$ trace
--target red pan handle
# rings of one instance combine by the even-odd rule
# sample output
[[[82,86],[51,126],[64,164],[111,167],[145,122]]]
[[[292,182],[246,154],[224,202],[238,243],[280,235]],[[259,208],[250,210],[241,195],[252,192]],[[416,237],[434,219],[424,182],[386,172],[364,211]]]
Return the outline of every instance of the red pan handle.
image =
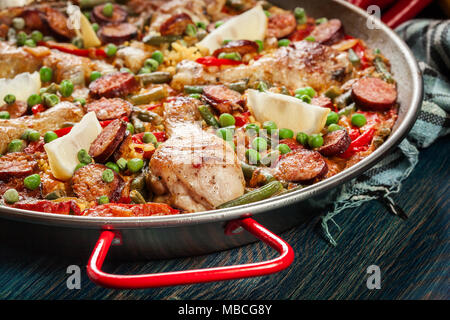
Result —
[[[95,246],[87,265],[87,272],[90,279],[95,283],[104,287],[124,289],[142,289],[146,288],[170,286],[236,279],[241,278],[261,276],[278,272],[288,267],[292,262],[294,258],[294,252],[290,245],[282,239],[268,230],[251,218],[243,218],[245,219],[232,221],[228,226],[238,227],[240,226],[276,250],[281,254],[278,257],[271,260],[261,262],[239,265],[182,271],[137,275],[121,275],[104,273],[101,269],[109,248],[115,236],[114,231],[107,230],[102,232]]]

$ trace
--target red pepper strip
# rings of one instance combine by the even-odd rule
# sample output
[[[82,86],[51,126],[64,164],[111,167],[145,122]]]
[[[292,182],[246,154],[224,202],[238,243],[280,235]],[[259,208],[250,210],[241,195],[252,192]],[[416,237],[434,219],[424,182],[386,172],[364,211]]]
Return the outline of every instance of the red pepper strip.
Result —
[[[34,105],[31,109],[32,113],[35,115],[41,112],[46,110],[46,109],[43,104],[38,104]]]
[[[395,28],[401,24],[413,18],[432,2],[432,0],[400,0],[382,16],[382,21],[387,24],[391,28]]]
[[[116,119],[112,119],[114,120],[109,120],[99,121],[100,124],[102,128],[106,127],[108,125],[113,121]],[[128,117],[125,116],[121,118],[123,121],[128,122],[129,122],[129,121]]]
[[[380,9],[383,9],[387,7],[392,4],[396,0],[349,0],[349,2],[365,10],[366,9],[370,6],[373,5],[380,7]]]
[[[162,103],[157,103],[159,104],[155,104],[148,107],[147,110],[150,111],[162,106],[164,104]]]
[[[67,134],[71,131],[72,127],[63,127],[65,128],[61,128],[53,131],[59,136],[57,137],[61,137]]]
[[[80,215],[80,209],[73,199],[69,201],[55,202],[47,200],[35,200],[37,201],[25,202],[21,203],[19,202],[12,205],[16,208],[34,211],[50,213],[67,214],[73,214]]]
[[[358,152],[367,150],[371,143],[375,133],[375,128],[372,128],[365,132],[356,139],[352,141],[348,149],[343,153],[338,156],[345,159],[352,157],[351,156]]]
[[[126,217],[141,216],[164,215],[178,214],[179,210],[174,209],[167,204],[157,203],[133,204],[110,203],[109,204],[99,205],[86,210],[83,213],[83,215],[88,216],[115,217]]]
[[[197,59],[196,62],[201,64],[205,66],[213,66],[232,65],[238,65],[243,63],[242,61],[238,61],[230,59],[220,59],[213,56],[205,56],[207,57],[202,57]]]
[[[102,49],[91,48],[87,49],[81,49],[71,44],[59,43],[58,43],[50,41],[47,42],[41,41],[37,43],[40,45],[45,46],[51,49],[55,49],[60,51],[63,52],[79,56],[88,57],[107,57],[106,52]]]
[[[360,136],[360,132],[359,129],[350,129],[349,132],[349,136],[352,141],[353,141]]]
[[[362,127],[359,129],[363,132],[367,131],[368,130],[376,124],[380,122],[379,114],[377,112],[363,111],[358,111],[358,113],[362,114],[365,116],[366,120],[366,124]]]
[[[250,112],[244,112],[239,115],[237,115],[233,118],[235,118],[235,125],[239,127],[241,127],[247,124],[249,121]]]
[[[370,66],[369,60],[367,58],[365,52],[365,48],[359,41],[353,48],[353,49],[358,57],[360,58],[360,63],[361,69],[365,69]]]

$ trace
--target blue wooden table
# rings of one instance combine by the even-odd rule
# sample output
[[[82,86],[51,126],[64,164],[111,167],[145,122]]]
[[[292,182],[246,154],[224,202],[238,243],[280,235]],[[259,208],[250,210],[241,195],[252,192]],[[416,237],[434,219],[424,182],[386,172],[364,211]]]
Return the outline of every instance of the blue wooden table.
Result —
[[[373,201],[353,210],[348,210],[338,216],[336,222],[341,226],[341,230],[331,228],[338,243],[337,247],[330,247],[316,230],[317,219],[291,229],[281,235],[293,246],[296,254],[294,263],[290,268],[275,275],[250,279],[158,289],[118,291],[97,287],[86,278],[85,267],[88,257],[70,258],[44,255],[38,252],[26,252],[0,244],[0,299],[446,299],[450,299],[449,190],[449,162],[450,139],[442,138],[429,148],[421,151],[419,164],[404,184],[400,193],[394,197],[397,204],[407,212],[409,219],[404,221],[388,213],[380,203]],[[108,271],[118,273],[147,273],[250,262],[274,256],[273,251],[259,242],[239,248],[210,255],[179,259],[148,262],[110,263],[105,266]],[[69,265],[81,266],[81,280],[80,289],[68,289],[67,280],[69,276],[66,272]],[[381,289],[368,289],[367,284],[368,277],[367,268],[372,265],[378,266],[381,273],[380,279]]]

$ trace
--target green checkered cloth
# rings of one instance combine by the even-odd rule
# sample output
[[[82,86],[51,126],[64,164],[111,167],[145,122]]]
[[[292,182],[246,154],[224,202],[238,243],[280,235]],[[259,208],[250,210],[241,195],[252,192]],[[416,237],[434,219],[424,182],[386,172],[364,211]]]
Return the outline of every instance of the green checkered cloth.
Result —
[[[327,240],[333,245],[337,244],[329,230],[329,222],[333,223],[339,228],[333,219],[336,215],[349,208],[357,207],[370,200],[377,199],[387,203],[394,213],[403,216],[401,209],[397,207],[392,199],[391,195],[400,191],[403,181],[408,177],[415,167],[418,161],[419,149],[429,147],[436,139],[449,133],[450,129],[450,84],[449,80],[450,70],[450,20],[443,21],[423,19],[410,21],[400,26],[396,31],[411,48],[417,59],[424,78],[424,99],[418,119],[406,139],[401,142],[397,148],[378,164],[357,178],[344,185],[337,198],[333,210],[322,217],[321,224],[323,232]]]

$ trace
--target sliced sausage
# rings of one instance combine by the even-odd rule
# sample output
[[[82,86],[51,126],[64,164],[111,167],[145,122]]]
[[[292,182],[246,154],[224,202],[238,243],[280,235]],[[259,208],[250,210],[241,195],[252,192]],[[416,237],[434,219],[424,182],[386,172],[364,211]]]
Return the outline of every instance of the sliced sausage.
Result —
[[[235,110],[241,109],[244,102],[240,93],[229,88],[223,85],[209,85],[204,87],[203,94],[208,103],[209,103],[221,113],[230,113]]]
[[[118,72],[103,76],[99,78],[92,82],[89,86],[89,94],[92,98],[97,99],[102,97],[111,98],[117,97],[124,96],[136,90],[138,86],[138,84],[133,74],[126,72]]]
[[[313,30],[311,34],[315,39],[316,42],[326,45],[331,45],[343,39],[345,35],[344,30],[342,23],[339,19],[332,19],[319,25]]]
[[[117,119],[126,116],[130,116],[133,105],[129,102],[120,98],[106,98],[102,97],[100,100],[96,100],[86,105],[86,112],[91,112],[91,111],[95,112],[98,120],[108,120]]]
[[[108,169],[105,165],[99,164],[90,164],[79,168],[81,169],[76,170],[72,178],[72,188],[75,194],[80,198],[89,202],[96,201],[101,196],[107,196],[111,202],[117,201],[120,197],[124,182],[122,178],[114,171],[114,178],[112,182],[106,182],[102,180],[102,175],[105,170]]]
[[[27,154],[23,152],[12,152],[0,157],[0,180],[7,180],[11,178],[23,177],[32,174],[37,168],[37,163],[34,159],[32,155]]]
[[[337,131],[330,132],[323,136],[324,142],[321,147],[316,150],[325,156],[331,156],[338,155],[346,151],[350,145],[351,141],[351,138],[346,130],[335,130]]]
[[[6,111],[10,114],[10,118],[15,119],[13,118],[18,118],[26,114],[28,110],[28,106],[26,102],[22,101],[15,101],[14,103],[10,105],[6,104],[0,107],[0,111]]]
[[[71,39],[75,34],[73,30],[68,28],[68,20],[66,16],[58,10],[48,7],[43,9],[45,20],[52,31],[57,35],[63,37],[67,39]]]
[[[115,23],[113,24],[109,24],[102,26],[98,32],[99,36],[104,43],[111,43],[120,44],[133,38],[137,36],[138,31],[135,25],[128,23]]]
[[[323,96],[318,96],[320,97],[316,97],[311,100],[311,104],[314,105],[326,108],[328,108],[332,109],[333,107],[333,103],[331,99],[327,97]]]
[[[295,17],[292,13],[283,13],[279,14],[275,14],[270,16],[268,20],[267,32],[267,36],[271,37],[282,38],[287,36],[293,32],[296,28],[297,24]]]
[[[257,43],[255,41],[245,40],[237,40],[235,41],[231,41],[221,48],[218,49],[214,51],[213,55],[217,57],[220,53],[225,52],[227,53],[232,52],[237,52],[243,56],[244,55],[248,53],[252,53],[257,52],[259,47]]]
[[[287,154],[279,160],[277,167],[278,175],[281,179],[288,181],[306,183],[304,184],[312,183],[314,179],[322,178],[328,171],[328,167],[323,157],[318,152],[305,149],[300,149],[298,150]]]
[[[27,8],[23,10],[23,12],[19,15],[24,19],[25,23],[25,30],[28,34],[34,30],[39,30],[43,32],[48,31],[47,28],[48,29],[47,25],[44,20],[46,20],[44,16],[39,10],[31,8]]]
[[[126,10],[123,9],[120,5],[114,4],[113,5],[113,13],[111,17],[108,17],[103,14],[103,9],[106,4],[102,4],[95,7],[92,11],[92,16],[95,21],[99,24],[118,23],[124,22],[127,18],[128,14]]]
[[[291,150],[294,151],[301,149],[304,149],[304,147],[302,144],[298,143],[296,139],[292,138],[286,138],[279,141],[279,144],[284,144],[288,145]]]
[[[126,122],[120,119],[116,119],[106,126],[92,143],[89,150],[89,155],[93,157],[95,161],[101,163],[106,161],[114,152],[123,140],[124,139],[127,126]]]
[[[114,161],[116,161],[121,158],[127,159],[128,158],[132,157],[131,154],[134,150],[131,146],[132,146],[133,140],[132,135],[127,132],[129,131],[126,131],[125,136],[119,147],[116,150],[113,155]]]
[[[161,35],[165,36],[166,35],[181,35],[185,32],[186,28],[189,24],[191,24],[195,25],[191,18],[188,14],[184,13],[180,13],[180,14],[173,15],[163,23],[160,27],[160,31]]]
[[[397,91],[394,85],[390,84],[386,82],[381,79],[372,77],[359,79],[353,86],[352,91],[352,96],[355,102],[361,107],[362,107],[379,111],[385,110],[391,108],[395,104],[397,97]]]

